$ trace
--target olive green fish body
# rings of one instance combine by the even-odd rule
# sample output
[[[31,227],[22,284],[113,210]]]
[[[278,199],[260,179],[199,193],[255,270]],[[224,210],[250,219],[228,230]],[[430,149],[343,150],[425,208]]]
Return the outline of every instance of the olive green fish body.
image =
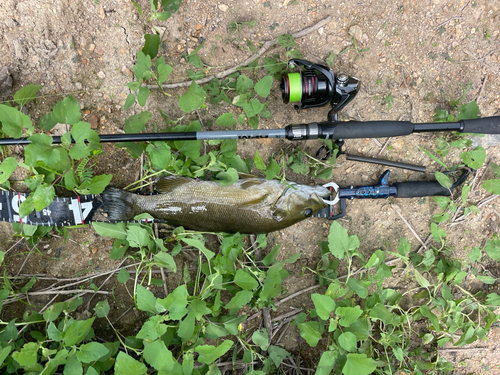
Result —
[[[112,188],[103,193],[104,208],[110,220],[127,221],[142,213],[147,213],[157,219],[165,220],[168,224],[198,231],[241,233],[266,233],[284,228],[308,217],[326,205],[320,197],[328,196],[329,190],[320,186],[311,186],[254,178],[237,180],[234,184],[226,186],[214,181],[206,181],[174,176],[170,176],[158,180],[156,187],[160,194],[143,196]]]

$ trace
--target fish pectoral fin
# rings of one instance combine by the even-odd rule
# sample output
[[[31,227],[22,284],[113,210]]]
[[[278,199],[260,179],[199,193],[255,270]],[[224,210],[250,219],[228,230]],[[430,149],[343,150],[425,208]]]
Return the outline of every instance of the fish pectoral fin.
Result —
[[[156,181],[155,187],[158,192],[162,193],[166,193],[171,191],[178,187],[191,182],[195,180],[186,177],[174,176],[167,176],[161,178]]]
[[[262,207],[267,206],[269,203],[267,197],[268,199],[269,194],[265,194],[263,195],[250,201],[248,201],[239,205],[238,208],[243,209],[258,209]]]
[[[286,218],[287,214],[288,213],[284,210],[280,209],[275,209],[277,210],[272,211],[272,215],[273,219],[279,222]]]

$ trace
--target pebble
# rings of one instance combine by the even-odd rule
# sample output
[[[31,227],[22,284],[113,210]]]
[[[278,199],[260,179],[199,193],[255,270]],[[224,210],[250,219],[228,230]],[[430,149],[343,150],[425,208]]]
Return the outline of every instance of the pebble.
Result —
[[[92,114],[88,117],[87,122],[91,124],[91,129],[97,129],[99,122],[99,120],[97,116],[98,115]]]
[[[321,35],[325,34],[324,33],[324,29],[325,28],[321,27],[318,29],[318,33]]]
[[[103,71],[99,71],[98,74],[97,74],[100,79],[104,79],[106,76],[104,72]]]
[[[224,4],[219,4],[218,7],[221,11],[226,12],[228,11],[228,5]]]
[[[93,43],[89,45],[89,51],[93,52],[94,51],[96,46],[95,47],[95,43],[94,45]]]
[[[358,41],[360,41],[362,40],[362,36],[363,34],[361,29],[358,25],[354,25],[349,28],[349,34],[353,37]]]
[[[81,90],[83,86],[82,83],[78,82],[75,83],[75,87],[77,90]]]

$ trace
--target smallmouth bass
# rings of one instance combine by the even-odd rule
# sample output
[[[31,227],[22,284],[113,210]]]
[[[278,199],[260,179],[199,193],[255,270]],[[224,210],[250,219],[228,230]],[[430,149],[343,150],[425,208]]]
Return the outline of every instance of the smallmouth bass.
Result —
[[[187,229],[199,231],[257,234],[280,230],[305,219],[327,205],[321,198],[330,196],[330,189],[320,186],[309,186],[291,182],[283,183],[276,180],[268,180],[260,178],[252,178],[240,179],[231,185],[225,186],[215,181],[206,181],[176,176],[168,176],[157,180],[156,189],[160,194],[152,195],[140,195],[111,187],[102,193],[104,205],[103,209],[110,221],[127,221],[142,213],[148,213],[154,218],[164,220],[171,226],[182,226]]]

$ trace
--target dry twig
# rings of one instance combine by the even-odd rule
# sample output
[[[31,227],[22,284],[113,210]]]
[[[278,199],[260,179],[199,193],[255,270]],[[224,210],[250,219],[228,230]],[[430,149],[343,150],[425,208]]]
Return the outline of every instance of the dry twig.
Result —
[[[410,230],[416,238],[427,251],[428,248],[426,244],[425,244],[412,227],[409,223],[403,216],[399,210],[399,208],[398,207],[394,205],[390,205],[390,206],[400,217]]]

